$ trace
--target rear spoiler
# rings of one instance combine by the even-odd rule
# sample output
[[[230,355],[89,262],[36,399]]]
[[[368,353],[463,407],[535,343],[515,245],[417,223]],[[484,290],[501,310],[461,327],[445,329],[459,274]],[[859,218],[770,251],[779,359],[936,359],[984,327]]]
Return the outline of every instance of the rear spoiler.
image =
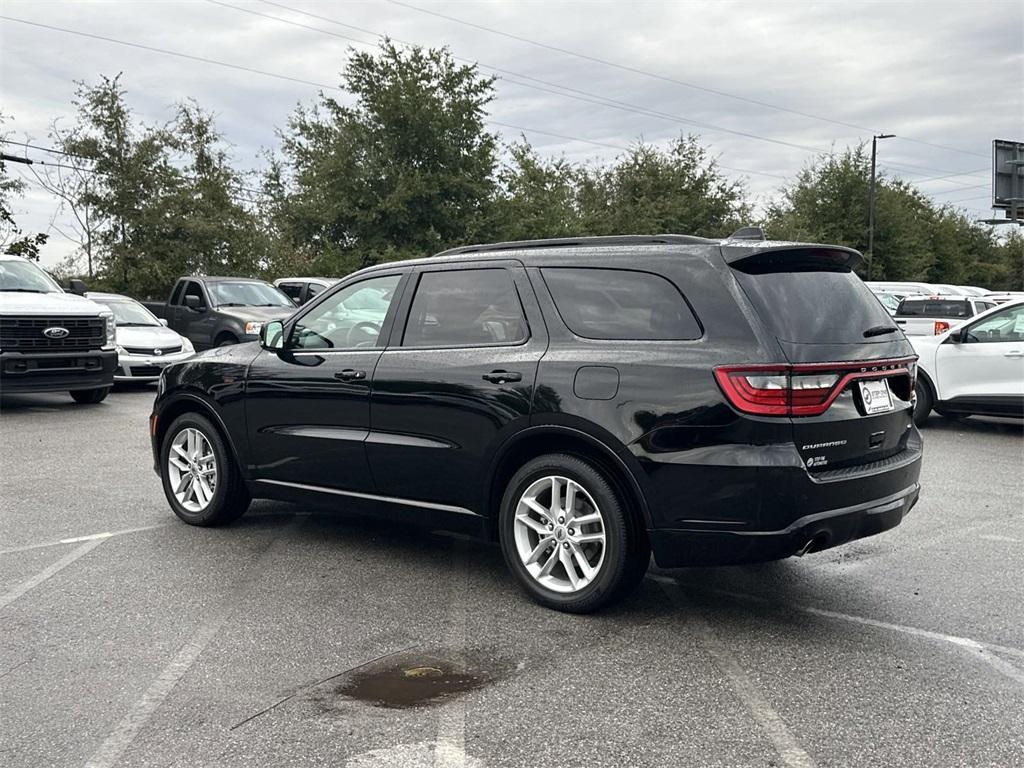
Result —
[[[813,244],[793,242],[775,242],[730,238],[721,242],[721,252],[726,262],[732,267],[749,266],[783,266],[787,263],[791,263],[795,266],[802,263],[819,261],[832,266],[853,269],[863,261],[862,255],[856,250],[840,246]]]

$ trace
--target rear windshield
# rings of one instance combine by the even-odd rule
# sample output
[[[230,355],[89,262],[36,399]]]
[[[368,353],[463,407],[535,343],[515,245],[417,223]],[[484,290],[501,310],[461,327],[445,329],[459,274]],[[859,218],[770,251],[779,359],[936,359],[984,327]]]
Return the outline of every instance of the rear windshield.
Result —
[[[900,305],[896,313],[898,317],[912,317],[945,318],[951,319],[971,317],[968,307],[968,302],[964,300],[905,299]]]
[[[779,339],[796,343],[837,344],[891,340],[892,334],[865,337],[865,330],[895,326],[889,314],[865,285],[849,268],[812,261],[804,263],[771,261],[751,264],[743,262],[732,267],[738,281],[764,323]]]

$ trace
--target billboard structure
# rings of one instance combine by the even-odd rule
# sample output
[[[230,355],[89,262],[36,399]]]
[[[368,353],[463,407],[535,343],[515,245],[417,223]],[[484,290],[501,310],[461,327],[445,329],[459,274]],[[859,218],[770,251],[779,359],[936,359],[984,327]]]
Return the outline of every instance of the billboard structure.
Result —
[[[995,139],[993,143],[992,186],[992,208],[1004,210],[1006,219],[991,219],[988,223],[1017,223],[1024,227],[1024,142]]]

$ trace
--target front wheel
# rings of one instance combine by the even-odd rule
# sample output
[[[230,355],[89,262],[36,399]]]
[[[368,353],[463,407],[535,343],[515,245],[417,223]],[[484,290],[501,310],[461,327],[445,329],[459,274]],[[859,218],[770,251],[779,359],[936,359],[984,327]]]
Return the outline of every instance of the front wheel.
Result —
[[[250,496],[228,446],[210,420],[200,414],[186,413],[176,419],[171,425],[163,439],[160,456],[161,479],[166,498],[175,514],[188,524],[199,526],[213,526],[229,524],[245,513],[251,501]]]
[[[99,388],[70,391],[70,395],[76,403],[83,404],[98,404],[104,400],[112,387],[101,387]]]
[[[603,475],[585,461],[569,455],[547,455],[531,460],[513,476],[505,491],[499,518],[501,546],[507,564],[524,591],[542,605],[565,612],[584,613],[595,611],[623,597],[635,587],[645,572],[649,559],[649,549],[641,533],[631,522],[621,500]]]

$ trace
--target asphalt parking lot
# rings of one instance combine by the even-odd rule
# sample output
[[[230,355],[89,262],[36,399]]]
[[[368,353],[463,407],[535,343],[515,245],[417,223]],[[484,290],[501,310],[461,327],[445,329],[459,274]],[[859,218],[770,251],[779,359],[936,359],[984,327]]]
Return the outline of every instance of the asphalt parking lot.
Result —
[[[259,501],[240,522],[226,529],[192,529],[172,517],[152,469],[145,424],[154,391],[113,392],[100,406],[76,406],[64,395],[8,398],[0,412],[0,764],[7,766],[466,766],[1024,766],[1024,439],[1019,425],[972,419],[954,424],[934,415],[927,429],[922,501],[903,525],[887,534],[800,559],[749,567],[651,572],[636,595],[610,612],[584,617],[559,614],[529,603],[507,576],[498,548],[380,522]]]

